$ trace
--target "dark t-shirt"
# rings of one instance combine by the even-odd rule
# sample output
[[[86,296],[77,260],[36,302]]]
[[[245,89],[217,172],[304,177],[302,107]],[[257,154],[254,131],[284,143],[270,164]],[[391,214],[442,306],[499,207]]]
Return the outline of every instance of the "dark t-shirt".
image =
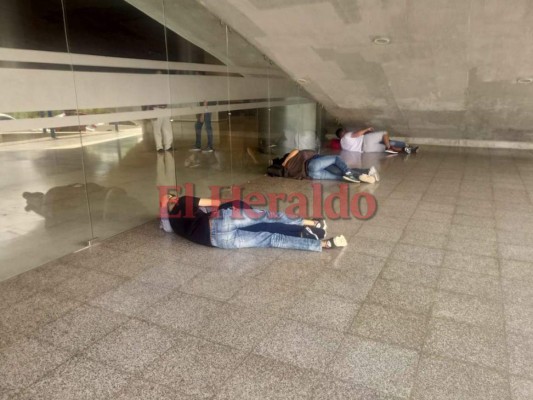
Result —
[[[305,179],[308,177],[307,168],[307,162],[317,154],[314,150],[300,150],[294,157],[290,158],[285,166],[287,173],[287,177],[298,179]]]
[[[211,214],[203,211],[199,206],[200,198],[188,196],[182,196],[178,201],[171,211],[169,211],[169,222],[174,232],[179,235],[196,243],[212,247],[210,235],[210,226],[209,222]]]

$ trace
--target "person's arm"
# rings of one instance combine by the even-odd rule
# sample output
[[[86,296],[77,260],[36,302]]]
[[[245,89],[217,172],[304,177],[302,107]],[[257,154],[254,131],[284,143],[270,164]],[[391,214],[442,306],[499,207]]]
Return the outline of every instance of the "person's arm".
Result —
[[[359,137],[371,132],[375,131],[374,130],[372,127],[368,127],[368,128],[352,133],[351,137]]]
[[[299,153],[299,150],[297,149],[293,150],[292,150],[286,158],[285,160],[282,164],[283,167],[287,167],[286,166],[289,160],[295,156]]]
[[[201,207],[219,207],[221,203],[221,201],[217,199],[204,198],[200,198],[198,205]]]

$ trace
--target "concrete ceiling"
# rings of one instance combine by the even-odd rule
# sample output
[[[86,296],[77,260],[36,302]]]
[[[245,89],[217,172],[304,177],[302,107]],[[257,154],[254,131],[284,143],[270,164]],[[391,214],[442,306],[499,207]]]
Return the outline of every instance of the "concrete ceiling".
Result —
[[[533,77],[533,2],[528,0],[218,0],[197,0],[243,36],[295,79],[304,78],[310,82],[304,87],[333,115],[347,125],[371,125],[403,135],[421,137],[524,141],[533,141],[533,84],[517,84],[517,78]],[[390,37],[389,45],[375,45],[372,40],[382,36]]]
[[[265,60],[264,56],[239,35],[231,35],[231,41],[227,42],[226,37],[226,26],[221,23],[221,19],[209,12],[195,0],[124,0],[130,4],[190,42],[201,48],[226,64],[247,67],[259,67],[266,68],[271,65]]]

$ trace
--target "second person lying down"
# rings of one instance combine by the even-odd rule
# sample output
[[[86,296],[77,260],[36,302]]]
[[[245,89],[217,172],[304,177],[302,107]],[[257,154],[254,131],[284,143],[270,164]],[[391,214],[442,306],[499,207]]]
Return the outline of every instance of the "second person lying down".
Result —
[[[273,159],[272,163],[278,171],[277,175],[297,179],[309,179],[342,180],[356,183],[361,182],[374,183],[380,179],[375,166],[369,169],[349,168],[345,162],[340,157],[332,155],[320,155],[313,150],[299,150],[295,149],[280,158]]]

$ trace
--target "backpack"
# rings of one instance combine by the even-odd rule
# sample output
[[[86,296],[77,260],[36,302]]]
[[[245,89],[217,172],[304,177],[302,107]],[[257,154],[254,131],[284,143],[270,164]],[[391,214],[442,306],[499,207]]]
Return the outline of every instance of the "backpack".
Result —
[[[269,166],[268,166],[266,171],[268,176],[275,177],[285,177],[286,175],[286,171],[285,167],[279,164],[273,164]]]

